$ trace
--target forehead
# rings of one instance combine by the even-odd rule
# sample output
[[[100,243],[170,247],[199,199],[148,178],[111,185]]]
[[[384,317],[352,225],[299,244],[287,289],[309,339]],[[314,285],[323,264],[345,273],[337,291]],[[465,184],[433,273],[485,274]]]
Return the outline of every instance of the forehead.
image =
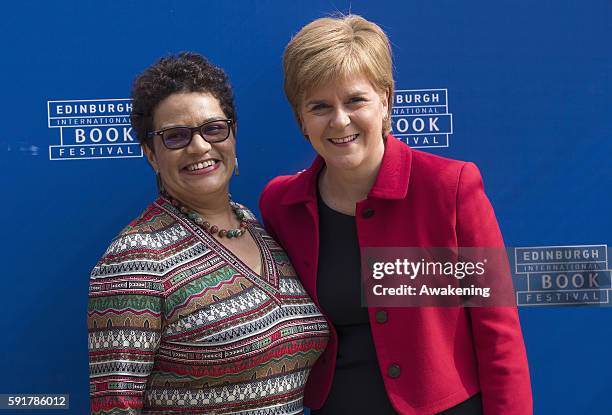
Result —
[[[212,94],[205,92],[186,92],[184,93],[175,93],[170,95],[161,101],[156,107],[153,114],[153,118],[154,128],[159,129],[174,125],[179,125],[196,126],[210,119],[217,118],[224,118],[225,115],[218,100]]]
[[[340,97],[357,94],[363,94],[376,93],[372,83],[365,75],[360,74],[348,77],[331,79],[331,80],[324,81],[314,86],[309,90],[304,93],[304,102],[321,99],[326,99],[338,96]]]

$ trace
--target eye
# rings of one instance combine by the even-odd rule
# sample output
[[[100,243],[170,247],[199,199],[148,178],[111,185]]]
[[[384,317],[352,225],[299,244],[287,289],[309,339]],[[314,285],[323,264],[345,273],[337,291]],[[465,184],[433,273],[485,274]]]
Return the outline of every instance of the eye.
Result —
[[[361,96],[357,96],[355,97],[351,97],[348,102],[350,104],[365,102],[366,100],[367,99]]]
[[[182,128],[178,127],[180,128],[175,128],[167,130],[163,133],[163,138],[167,144],[171,145],[175,145],[184,142],[185,140],[189,140],[190,136],[190,130],[187,128]]]
[[[205,126],[204,127],[204,133],[207,135],[216,135],[227,132],[227,125],[224,123],[213,123]]]
[[[229,135],[229,124],[225,121],[219,121],[217,122],[213,122],[206,124],[202,127],[201,131],[205,139],[209,142],[213,143],[222,141],[226,139]]]
[[[313,112],[321,111],[326,109],[329,108],[329,105],[322,103],[317,103],[319,104],[315,104],[310,107],[310,111]]]

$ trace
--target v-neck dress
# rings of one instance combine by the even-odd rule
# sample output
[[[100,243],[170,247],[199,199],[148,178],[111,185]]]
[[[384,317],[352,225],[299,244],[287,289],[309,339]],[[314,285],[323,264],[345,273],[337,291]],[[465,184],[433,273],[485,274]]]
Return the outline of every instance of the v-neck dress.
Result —
[[[328,344],[329,329],[325,319],[303,288],[285,252],[265,231],[252,214],[247,211],[247,226],[261,253],[262,275],[258,275],[227,249],[163,198],[159,198],[116,237],[91,273],[88,314],[91,413],[100,414],[298,414],[303,412],[303,391],[310,369]]]

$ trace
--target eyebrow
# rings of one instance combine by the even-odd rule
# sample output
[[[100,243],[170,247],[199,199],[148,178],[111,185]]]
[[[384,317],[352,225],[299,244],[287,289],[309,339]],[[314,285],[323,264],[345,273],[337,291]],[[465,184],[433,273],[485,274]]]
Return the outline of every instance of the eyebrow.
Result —
[[[214,116],[207,118],[193,127],[183,124],[169,124],[165,126],[161,126],[157,131],[164,130],[177,127],[185,127],[194,128],[198,126],[200,126],[209,122],[211,122],[219,120],[224,120],[228,117],[220,115],[216,115],[218,116]]]
[[[326,103],[326,100],[320,99],[313,99],[315,100],[310,100],[306,102],[305,106],[310,106],[318,104],[322,104]],[[353,97],[366,95],[367,93],[366,91],[356,90],[347,95],[347,98],[353,98]]]
[[[306,106],[310,106],[318,104],[323,104],[327,102],[324,100],[312,100],[305,103]]]

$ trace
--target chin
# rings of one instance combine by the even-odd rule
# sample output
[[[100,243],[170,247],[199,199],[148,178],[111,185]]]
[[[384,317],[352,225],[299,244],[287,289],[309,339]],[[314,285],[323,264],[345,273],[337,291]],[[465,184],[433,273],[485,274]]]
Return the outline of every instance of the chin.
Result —
[[[339,158],[334,157],[328,160],[326,160],[326,164],[331,166],[334,168],[341,170],[346,170],[348,171],[357,169],[364,164],[365,158],[360,156],[354,155],[356,156],[350,156]]]
[[[197,199],[205,199],[209,196],[216,195],[220,192],[227,188],[226,183],[216,182],[209,182],[205,183],[200,183],[193,185],[186,186],[181,189],[181,193],[187,197],[192,200]]]
[[[212,183],[205,186],[200,187],[196,189],[195,189],[194,193],[203,197],[210,195],[215,195],[227,189],[228,185],[225,184],[227,183]]]

